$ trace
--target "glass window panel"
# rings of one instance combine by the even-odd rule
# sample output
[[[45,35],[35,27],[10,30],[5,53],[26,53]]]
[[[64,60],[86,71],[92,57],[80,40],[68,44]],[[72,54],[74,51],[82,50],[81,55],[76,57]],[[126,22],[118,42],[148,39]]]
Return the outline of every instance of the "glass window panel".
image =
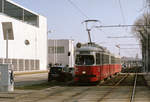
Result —
[[[100,53],[96,53],[96,64],[100,64]]]
[[[57,53],[64,53],[64,47],[57,47]]]
[[[13,4],[8,2],[9,1],[4,1],[4,13],[8,15],[9,16],[13,17],[20,20],[23,20],[23,9]]]
[[[38,19],[38,16],[28,11],[24,10],[24,21],[28,23],[29,24],[37,26],[39,26],[38,21],[39,17]]]
[[[0,12],[2,12],[2,0],[0,0]]]
[[[93,65],[95,63],[94,60],[94,56],[92,55],[77,55],[76,58],[76,62],[75,60],[76,65]]]
[[[60,53],[64,53],[65,52],[64,47],[49,47],[48,49],[48,53],[50,54],[57,53],[55,52]]]
[[[48,53],[51,54],[55,53],[54,52],[54,47],[49,47],[48,49]]]

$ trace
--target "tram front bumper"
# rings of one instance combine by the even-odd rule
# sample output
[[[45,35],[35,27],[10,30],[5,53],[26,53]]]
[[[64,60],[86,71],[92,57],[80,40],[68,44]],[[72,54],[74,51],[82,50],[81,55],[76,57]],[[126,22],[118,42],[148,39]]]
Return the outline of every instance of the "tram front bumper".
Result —
[[[75,77],[75,81],[84,82],[91,82],[98,81],[98,77],[97,79],[96,75],[76,75]]]

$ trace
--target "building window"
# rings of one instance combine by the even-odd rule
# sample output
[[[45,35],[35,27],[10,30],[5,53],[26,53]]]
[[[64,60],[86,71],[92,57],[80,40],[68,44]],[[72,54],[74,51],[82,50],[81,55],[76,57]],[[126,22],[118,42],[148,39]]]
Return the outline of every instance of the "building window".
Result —
[[[4,13],[10,16],[20,20],[23,20],[23,9],[13,4],[8,2],[9,1],[4,0]]]
[[[4,0],[0,0],[0,12],[2,12],[7,15],[14,18],[25,22],[31,25],[39,27],[39,16],[28,11],[24,9],[23,8],[16,5],[8,1]]]
[[[60,47],[62,46],[58,47],[49,47],[48,49],[48,53],[50,54],[59,53],[57,54],[61,53],[59,54],[64,53],[65,53],[64,47]]]
[[[2,12],[2,0],[0,0],[0,12]]]
[[[57,53],[64,53],[64,47],[57,47]]]
[[[54,52],[54,47],[49,47],[48,49],[48,53],[51,54],[55,53]]]
[[[38,22],[38,18],[39,19],[37,15],[34,14],[29,12],[30,11],[24,10],[24,21],[28,23],[29,24],[36,26],[39,26]]]

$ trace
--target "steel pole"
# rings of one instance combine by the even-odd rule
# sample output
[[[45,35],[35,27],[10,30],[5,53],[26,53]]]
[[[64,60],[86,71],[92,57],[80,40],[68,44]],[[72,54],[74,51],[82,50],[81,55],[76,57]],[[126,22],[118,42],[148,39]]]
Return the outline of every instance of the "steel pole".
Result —
[[[88,33],[89,40],[90,44],[92,41],[91,40],[90,29],[87,29]]]

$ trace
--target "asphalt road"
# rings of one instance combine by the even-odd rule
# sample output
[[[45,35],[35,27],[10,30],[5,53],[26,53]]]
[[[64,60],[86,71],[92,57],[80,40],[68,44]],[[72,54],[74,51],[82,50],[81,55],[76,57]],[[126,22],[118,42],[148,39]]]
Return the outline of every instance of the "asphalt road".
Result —
[[[71,87],[65,86],[55,86],[42,90],[15,90],[15,92],[11,93],[0,93],[0,102],[130,102],[131,88],[132,90],[131,86],[120,86],[115,89],[114,90],[112,93],[108,93],[111,87],[112,86],[69,86]],[[137,90],[134,102],[150,102],[150,90],[147,88],[143,86],[139,86],[141,87],[137,87]]]
[[[83,86],[75,85],[71,86],[63,85],[64,86],[58,85],[56,85],[51,87],[39,90],[18,90],[18,89],[13,92],[7,93],[0,93],[0,102],[130,102],[130,99],[132,91],[133,86],[118,86],[114,88],[113,87],[113,91],[110,92],[111,89],[112,91],[112,86],[104,86],[98,85],[92,86]],[[47,81],[47,73],[42,73],[44,74],[38,74],[26,75],[16,76],[15,79],[15,84],[18,85],[27,85],[41,83],[45,81]],[[150,91],[149,87],[145,86],[137,86],[136,91],[134,102],[150,102]]]
[[[15,86],[23,86],[35,84],[39,84],[47,81],[48,75],[47,73],[39,73],[37,74],[30,74],[20,75],[16,75],[14,79],[15,81]]]

